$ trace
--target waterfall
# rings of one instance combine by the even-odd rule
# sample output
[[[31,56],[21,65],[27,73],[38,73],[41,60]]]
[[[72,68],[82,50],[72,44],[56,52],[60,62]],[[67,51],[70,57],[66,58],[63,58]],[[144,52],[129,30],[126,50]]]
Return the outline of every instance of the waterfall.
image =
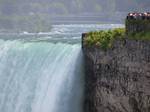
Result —
[[[0,112],[82,112],[83,105],[84,75],[83,67],[82,63],[81,40],[81,33],[91,31],[108,29],[123,26],[118,24],[115,25],[113,24],[87,25],[53,25],[51,32],[43,33],[41,32],[37,34],[35,33],[19,33],[6,34],[0,33]]]
[[[82,106],[83,84],[83,78],[82,59],[82,55],[81,48],[80,44],[72,44],[62,43],[56,42],[58,43],[44,42],[26,42],[18,40],[0,40],[0,112],[82,112]]]

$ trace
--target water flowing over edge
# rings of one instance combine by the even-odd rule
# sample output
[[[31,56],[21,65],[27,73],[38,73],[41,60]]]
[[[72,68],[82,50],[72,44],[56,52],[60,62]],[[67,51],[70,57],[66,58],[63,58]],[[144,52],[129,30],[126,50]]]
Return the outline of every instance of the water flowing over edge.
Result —
[[[69,45],[71,44],[57,43],[39,42],[35,44],[34,42],[26,43],[20,42],[22,41],[0,41],[0,100],[0,111],[3,112],[62,112],[81,112],[82,110],[83,81],[82,58],[81,48],[79,44]]]
[[[81,33],[90,31],[101,30],[105,29],[105,30],[118,27],[123,27],[123,25],[116,24],[116,25],[110,24],[112,25],[54,25],[52,31],[47,33],[42,33],[34,34],[30,33],[12,34],[0,34],[0,81],[0,112],[82,112],[83,102],[83,95],[84,75],[82,55],[80,41],[81,43]]]

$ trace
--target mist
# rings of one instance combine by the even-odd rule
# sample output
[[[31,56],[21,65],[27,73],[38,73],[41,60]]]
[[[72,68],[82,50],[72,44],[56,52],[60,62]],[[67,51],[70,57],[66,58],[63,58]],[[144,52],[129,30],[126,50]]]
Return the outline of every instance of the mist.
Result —
[[[49,32],[51,28],[51,25],[56,24],[93,24],[112,23],[123,23],[125,17],[128,12],[132,11],[138,11],[142,12],[150,10],[150,1],[148,0],[96,0],[0,0],[0,32],[20,32],[24,31],[33,32]]]

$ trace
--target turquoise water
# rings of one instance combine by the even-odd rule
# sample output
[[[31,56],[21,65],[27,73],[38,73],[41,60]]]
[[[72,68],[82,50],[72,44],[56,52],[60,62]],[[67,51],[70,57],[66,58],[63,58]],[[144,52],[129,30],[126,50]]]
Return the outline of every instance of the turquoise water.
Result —
[[[54,25],[51,32],[34,34],[35,33],[28,33],[26,32],[18,34],[17,33],[9,34],[0,34],[0,112],[82,112],[83,100],[84,82],[83,59],[81,47],[81,33],[94,30],[108,29],[118,27],[122,27],[122,25]]]

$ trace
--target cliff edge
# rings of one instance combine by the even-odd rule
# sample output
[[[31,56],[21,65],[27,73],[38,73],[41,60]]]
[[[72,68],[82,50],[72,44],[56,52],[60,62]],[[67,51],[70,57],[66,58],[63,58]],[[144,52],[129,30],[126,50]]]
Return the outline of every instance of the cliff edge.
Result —
[[[93,46],[89,47],[84,44],[85,34],[83,34],[82,39],[82,46],[85,59],[85,91],[84,108],[84,112],[150,112],[150,41],[142,40],[127,39],[127,38],[120,40],[118,39],[114,41],[112,47],[106,50],[101,49],[100,47]]]
[[[94,47],[92,48],[87,48],[83,46],[83,50],[85,58],[85,82],[86,80],[85,87],[85,99],[84,106],[85,112],[150,112],[150,42],[144,41],[126,40],[122,41],[116,40],[112,48],[106,51],[103,51],[102,49]]]

